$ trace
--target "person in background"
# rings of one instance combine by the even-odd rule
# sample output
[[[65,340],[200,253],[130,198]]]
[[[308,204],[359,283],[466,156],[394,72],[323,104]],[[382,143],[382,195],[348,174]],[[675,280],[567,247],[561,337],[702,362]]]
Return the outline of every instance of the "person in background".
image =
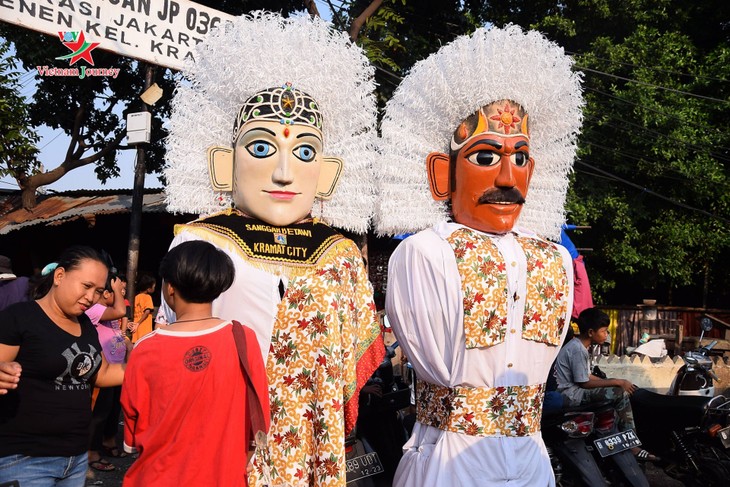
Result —
[[[583,256],[579,254],[578,250],[566,232],[576,228],[576,226],[567,224],[562,226],[560,237],[559,244],[565,247],[568,251],[573,262],[574,278],[574,295],[571,318],[577,320],[580,313],[585,309],[593,308],[593,302],[590,284]]]
[[[91,390],[92,386],[107,387],[121,385],[124,374],[124,364],[110,365],[102,354],[98,334],[84,312],[97,302],[104,290],[109,270],[104,259],[96,250],[86,246],[73,246],[64,251],[57,261],[46,266],[31,295],[32,301],[17,303],[0,312],[0,369],[5,374],[0,376],[0,387],[7,389],[0,399],[0,482],[18,482],[20,486],[41,485],[46,486],[83,487],[85,480],[89,430],[91,419]],[[16,387],[5,388],[8,382]]]
[[[11,259],[3,255],[0,255],[0,311],[6,308],[10,305],[14,303],[28,300],[29,278],[24,276],[18,277],[13,273]]]
[[[127,326],[133,319],[133,311],[131,305],[127,296],[127,280],[125,275],[119,273],[118,277],[124,284],[123,291],[122,289],[124,299],[125,309],[125,317],[126,319],[123,325]]]
[[[164,300],[176,314],[176,321],[140,339],[130,357],[122,394],[125,447],[130,452],[134,446],[141,454],[125,475],[124,487],[207,485],[238,487],[247,486],[247,465],[253,452],[253,435],[265,436],[268,429],[269,413],[266,373],[255,333],[239,323],[213,316],[212,301],[232,285],[235,273],[232,261],[224,252],[203,241],[189,241],[172,248],[159,265]],[[240,351],[233,336],[239,331],[243,336],[245,344]],[[165,364],[166,374],[148,374],[161,363]]]
[[[611,378],[600,378],[590,373],[590,360],[588,349],[592,344],[603,344],[606,339],[610,320],[607,314],[596,308],[588,308],[581,312],[577,320],[580,334],[565,344],[558,354],[555,365],[555,377],[557,381],[557,388],[563,397],[565,406],[576,406],[605,401],[611,401],[616,411],[618,430],[623,431],[635,428],[629,396],[638,388],[628,380]],[[657,457],[638,447],[631,449],[638,460],[657,461]]]
[[[165,310],[163,306],[160,306],[156,315],[154,322],[154,329],[159,329],[157,328],[163,327],[169,324],[166,315]]]
[[[143,273],[138,277],[137,288],[139,291],[135,297],[134,308],[133,323],[130,323],[130,329],[133,331],[131,340],[134,345],[141,337],[153,331],[153,318],[154,306],[151,294],[154,293],[156,286],[156,279],[149,274]]]
[[[126,342],[122,329],[122,321],[125,317],[126,311],[124,296],[125,283],[112,273],[110,273],[103,293],[98,303],[93,306],[85,313],[96,328],[105,358],[110,364],[120,364],[125,362],[127,348]],[[107,471],[114,470],[114,465],[101,457],[100,450],[113,457],[127,456],[116,447],[116,432],[121,408],[120,404],[121,386],[105,388],[93,388],[93,408],[88,457],[90,468],[101,471]],[[107,422],[113,423],[114,429],[110,435],[106,434]],[[104,446],[105,440],[109,446]]]

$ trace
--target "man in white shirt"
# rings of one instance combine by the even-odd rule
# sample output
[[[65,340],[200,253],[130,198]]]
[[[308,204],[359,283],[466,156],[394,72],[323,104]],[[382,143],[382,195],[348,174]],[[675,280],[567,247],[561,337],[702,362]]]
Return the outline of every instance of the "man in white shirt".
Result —
[[[387,107],[383,127],[383,172],[396,165],[401,174],[427,176],[432,199],[450,202],[450,208],[437,207],[429,214],[411,212],[430,206],[408,188],[424,187],[423,178],[406,181],[383,177],[380,212],[375,219],[380,233],[397,233],[421,229],[429,219],[432,226],[404,240],[392,255],[389,265],[386,310],[393,328],[417,374],[417,421],[393,482],[397,487],[513,485],[536,486],[554,485],[554,477],[539,429],[546,378],[568,325],[572,304],[572,262],[566,249],[543,238],[557,238],[564,217],[563,204],[581,116],[579,76],[571,72],[571,62],[560,48],[537,33],[511,26],[504,29],[478,29],[472,36],[459,38],[413,68]],[[532,209],[520,229],[516,225],[526,202]],[[397,190],[399,184],[404,198],[393,203]],[[387,205],[400,205],[400,213]]]

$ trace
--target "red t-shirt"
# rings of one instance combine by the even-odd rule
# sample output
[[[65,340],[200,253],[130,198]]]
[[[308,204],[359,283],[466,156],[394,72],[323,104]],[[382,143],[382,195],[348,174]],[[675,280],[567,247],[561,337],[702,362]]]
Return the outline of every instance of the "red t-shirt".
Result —
[[[247,486],[246,471],[248,446],[251,434],[246,399],[247,389],[234,340],[230,321],[207,330],[195,332],[175,332],[161,328],[141,339],[131,353],[126,370],[121,399],[124,416],[124,448],[136,447],[141,454],[125,475],[124,486],[179,487],[189,485]],[[258,390],[266,391],[265,370],[254,331],[244,326],[247,342],[247,357],[255,373],[252,378]]]

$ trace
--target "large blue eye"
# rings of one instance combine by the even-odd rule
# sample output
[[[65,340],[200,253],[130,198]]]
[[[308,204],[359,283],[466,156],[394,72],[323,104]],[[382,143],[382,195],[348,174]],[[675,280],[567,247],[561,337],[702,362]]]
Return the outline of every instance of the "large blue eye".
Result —
[[[316,151],[312,146],[308,145],[301,145],[294,149],[293,153],[296,157],[305,162],[310,162],[314,159],[316,155]]]
[[[467,157],[467,160],[476,165],[483,166],[490,166],[496,164],[500,159],[499,155],[494,152],[490,151],[477,151]]]
[[[268,142],[259,140],[252,142],[246,146],[246,150],[253,156],[257,158],[264,158],[272,155],[276,153],[276,147]]]

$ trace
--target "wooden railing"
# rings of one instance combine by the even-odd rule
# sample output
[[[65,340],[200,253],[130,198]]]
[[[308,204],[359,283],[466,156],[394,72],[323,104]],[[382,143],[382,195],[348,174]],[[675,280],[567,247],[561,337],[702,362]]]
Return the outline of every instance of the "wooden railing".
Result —
[[[703,340],[703,345],[708,343],[712,339],[719,340],[714,350],[722,352],[730,352],[730,310],[708,310],[696,308],[685,308],[656,306],[656,320],[646,320],[645,306],[623,306],[619,307],[605,306],[598,306],[612,317],[611,352],[619,355],[626,354],[626,347],[635,347],[639,345],[639,341],[645,332],[653,338],[662,338],[666,340],[669,353],[678,355],[687,350],[698,346],[701,329],[698,320],[703,316],[708,316],[713,320],[714,328],[703,336],[709,340]]]

